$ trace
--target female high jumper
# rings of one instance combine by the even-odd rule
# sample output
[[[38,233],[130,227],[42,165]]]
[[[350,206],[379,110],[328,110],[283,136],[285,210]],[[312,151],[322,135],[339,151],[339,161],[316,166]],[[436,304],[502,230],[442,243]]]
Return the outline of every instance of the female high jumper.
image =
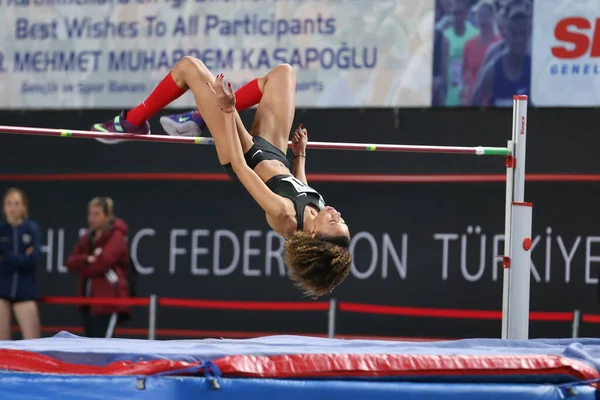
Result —
[[[178,62],[144,102],[106,122],[95,124],[91,129],[95,131],[135,134],[150,134],[150,127],[147,121],[151,116],[182,95],[189,89],[194,95],[197,108],[213,137],[219,161],[231,179],[239,180],[265,213],[267,222],[274,231],[287,239],[284,248],[284,260],[290,272],[289,276],[304,293],[314,298],[331,293],[349,274],[352,258],[349,251],[350,235],[348,227],[334,207],[326,206],[321,195],[307,184],[305,170],[307,132],[301,125],[293,135],[294,173],[286,156],[288,141],[295,110],[295,73],[292,67],[286,64],[279,65],[262,77],[254,79],[234,93],[228,83],[229,93],[225,92],[223,75],[214,76],[201,61],[187,56]],[[237,111],[259,103],[250,133],[246,130]]]

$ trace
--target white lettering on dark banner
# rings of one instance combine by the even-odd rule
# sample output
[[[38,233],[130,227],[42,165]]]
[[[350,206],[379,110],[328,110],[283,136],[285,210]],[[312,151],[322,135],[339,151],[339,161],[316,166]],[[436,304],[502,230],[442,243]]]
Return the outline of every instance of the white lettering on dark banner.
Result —
[[[285,239],[273,231],[249,230],[238,232],[225,229],[173,229],[163,233],[148,226],[129,234],[129,246],[134,266],[141,275],[153,275],[162,271],[178,275],[227,277],[233,275],[256,278],[276,276],[285,277],[288,272],[284,263],[283,254]],[[354,257],[351,267],[351,276],[358,280],[375,279],[408,279],[408,260],[418,265],[420,269],[429,268],[427,274],[439,276],[443,281],[459,279],[473,283],[489,280],[495,282],[501,279],[502,261],[500,257],[504,252],[504,234],[487,234],[481,226],[471,225],[462,233],[449,232],[433,233],[429,240],[422,235],[414,235],[409,243],[409,233],[376,233],[361,231],[354,234],[349,248]],[[593,249],[600,240],[600,236],[570,236],[552,235],[553,229],[547,226],[544,237],[537,235],[532,236],[532,257],[543,269],[538,269],[532,260],[531,265],[532,283],[550,283],[553,277],[567,284],[573,282],[574,276],[588,284],[598,284],[597,265],[600,261],[600,249]],[[84,227],[75,232],[60,228],[54,228],[44,231],[41,249],[44,256],[39,259],[45,265],[46,273],[67,273],[66,261],[77,239],[87,231]]]

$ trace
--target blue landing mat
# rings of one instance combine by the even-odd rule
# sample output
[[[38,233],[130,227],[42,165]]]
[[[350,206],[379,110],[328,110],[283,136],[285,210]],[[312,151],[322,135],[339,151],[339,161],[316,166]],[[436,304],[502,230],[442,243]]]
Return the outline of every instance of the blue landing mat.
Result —
[[[232,400],[242,399],[253,400],[393,400],[426,400],[430,399],[451,400],[595,400],[596,390],[589,386],[578,386],[568,395],[562,388],[551,385],[467,384],[460,383],[438,384],[426,383],[318,380],[222,379],[218,390],[212,389],[206,378],[185,378],[181,377],[137,379],[133,377],[91,377],[25,374],[17,373],[0,373],[0,399],[9,400],[53,399],[68,400],[115,400],[119,399],[152,400],[186,400],[199,399]]]
[[[171,400],[205,399],[228,400],[246,399],[291,400],[356,400],[360,399],[379,400],[395,399],[412,400],[442,399],[449,400],[597,400],[596,387],[572,377],[568,380],[551,380],[564,372],[551,372],[560,362],[548,357],[549,376],[541,374],[541,380],[528,382],[480,381],[465,374],[466,360],[470,355],[485,361],[474,363],[485,373],[494,374],[485,356],[503,360],[502,356],[518,356],[517,369],[526,367],[525,356],[562,356],[567,365],[578,364],[589,370],[586,376],[600,377],[597,373],[600,366],[600,339],[506,341],[491,339],[475,339],[425,343],[360,340],[334,340],[295,336],[275,336],[241,340],[208,339],[200,340],[156,341],[125,339],[87,339],[63,332],[54,337],[35,340],[0,342],[0,349],[41,354],[67,363],[100,366],[117,361],[133,362],[159,360],[198,362],[213,361],[228,356],[246,356],[237,367],[249,365],[260,371],[262,367],[255,356],[274,356],[274,365],[283,370],[290,365],[275,356],[301,354],[319,354],[310,361],[308,356],[296,356],[299,375],[277,378],[245,378],[241,375],[217,374],[203,369],[197,376],[176,376],[182,373],[153,374],[149,376],[81,375],[82,365],[76,365],[62,374],[54,373],[60,367],[56,361],[44,359],[41,364],[47,373],[17,372],[34,370],[22,368],[21,360],[27,360],[27,353],[2,351],[6,371],[0,372],[0,400],[50,399],[71,400],[97,399],[108,400],[126,399]],[[377,371],[376,363],[391,360],[392,355],[421,356],[449,356],[457,361],[460,369],[449,369],[445,375],[443,366],[430,375],[427,383],[412,381],[399,375],[377,380],[375,375],[368,377],[367,371]],[[301,369],[318,371],[321,364],[325,363],[326,355],[343,355],[333,365],[360,354],[373,355],[368,362],[357,361],[352,378],[343,376],[301,375]],[[441,357],[428,357],[433,362],[420,371],[426,375],[429,368],[435,369]],[[500,361],[498,374],[513,368]],[[417,364],[410,363],[403,366],[412,374]],[[123,363],[125,370],[132,367],[127,363]]]
[[[249,339],[210,339],[194,340],[154,341],[131,339],[95,339],[80,337],[64,331],[52,337],[33,340],[11,341],[0,341],[0,349],[25,350],[50,356],[65,362],[93,365],[105,365],[111,362],[127,360],[138,361],[147,361],[159,359],[194,362],[212,360],[226,356],[242,355],[323,354],[398,354],[421,355],[553,355],[571,358],[586,362],[600,372],[600,339],[541,339],[522,341],[508,341],[497,339],[469,339],[454,341],[428,342],[412,342],[328,339],[298,336],[271,336]]]

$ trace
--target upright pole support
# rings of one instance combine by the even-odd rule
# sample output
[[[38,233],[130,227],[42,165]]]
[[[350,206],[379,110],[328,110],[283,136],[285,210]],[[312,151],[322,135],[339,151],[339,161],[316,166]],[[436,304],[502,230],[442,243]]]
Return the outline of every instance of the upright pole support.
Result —
[[[573,312],[572,327],[572,338],[578,338],[579,336],[580,323],[581,319],[581,314],[580,310],[574,310]]]
[[[507,181],[505,243],[505,254],[503,258],[504,276],[503,299],[502,332],[502,339],[523,340],[528,340],[531,261],[532,204],[524,201],[525,185],[527,118],[527,112],[528,96],[514,96],[513,105],[513,122],[512,143],[513,153],[511,165],[507,165]]]
[[[515,163],[514,154],[514,144],[512,140],[509,140],[507,145],[509,149],[511,149],[513,155],[506,157],[506,183],[505,206],[505,221],[504,244],[504,258],[502,256],[503,278],[502,327],[502,338],[506,339],[508,327],[508,321],[506,317],[508,314],[508,298],[510,257],[511,234],[512,209],[514,182],[514,167]]]
[[[155,294],[151,294],[149,300],[149,310],[148,308],[149,316],[148,340],[155,340],[156,336],[156,324],[157,318],[158,300],[158,296]]]
[[[328,319],[328,338],[332,339],[335,338],[336,317],[337,303],[336,299],[332,298],[329,300]]]

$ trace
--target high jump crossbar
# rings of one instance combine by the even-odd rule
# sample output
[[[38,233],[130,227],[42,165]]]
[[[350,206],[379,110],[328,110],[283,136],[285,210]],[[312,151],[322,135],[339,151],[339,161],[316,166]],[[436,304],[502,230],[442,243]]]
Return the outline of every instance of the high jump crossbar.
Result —
[[[528,95],[515,95],[513,99],[513,113],[512,140],[507,141],[507,147],[473,147],[373,144],[321,142],[309,142],[306,147],[314,149],[349,150],[393,152],[474,154],[479,155],[500,155],[506,157],[505,236],[504,245],[504,254],[502,258],[503,272],[502,326],[501,333],[503,339],[528,340],[529,324],[530,277],[531,260],[532,204],[524,201]],[[135,141],[214,145],[213,139],[205,137],[194,138],[159,135],[141,135],[27,127],[7,126],[0,126],[0,133],[46,136],[84,138],[117,139]]]
[[[27,135],[84,138],[116,139],[133,141],[210,145],[214,145],[214,140],[209,137],[180,137],[151,134],[147,135],[111,133],[76,130],[7,126],[0,125],[0,133]],[[426,153],[472,154],[477,155],[511,155],[509,149],[504,147],[489,147],[479,146],[471,147],[449,146],[409,145],[381,144],[353,143],[321,142],[309,142],[306,148],[317,149],[393,152]]]

